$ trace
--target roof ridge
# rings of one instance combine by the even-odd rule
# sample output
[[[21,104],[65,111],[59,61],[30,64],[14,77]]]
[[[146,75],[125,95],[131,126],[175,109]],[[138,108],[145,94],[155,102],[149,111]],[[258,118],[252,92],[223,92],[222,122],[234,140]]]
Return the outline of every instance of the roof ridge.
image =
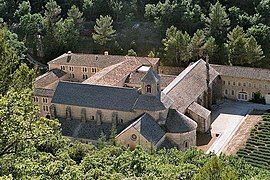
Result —
[[[197,61],[192,64],[191,64],[174,79],[167,87],[163,90],[164,94],[168,94],[180,81],[186,77],[188,73],[194,69],[198,64],[198,63],[202,61],[205,62],[201,59]],[[186,73],[182,76],[179,76],[183,73]],[[169,88],[169,90],[166,89]],[[176,81],[178,82],[173,82]],[[171,84],[171,88],[170,86]],[[189,68],[191,69],[188,69]],[[186,71],[188,72],[185,72]]]

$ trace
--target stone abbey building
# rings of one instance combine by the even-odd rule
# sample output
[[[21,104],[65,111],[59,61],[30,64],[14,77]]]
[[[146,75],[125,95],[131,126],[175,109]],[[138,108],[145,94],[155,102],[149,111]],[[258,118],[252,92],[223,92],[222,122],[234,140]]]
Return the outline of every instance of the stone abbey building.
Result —
[[[270,70],[241,67],[235,67],[216,65],[210,65],[203,60],[192,63],[177,76],[171,75],[158,74],[159,64],[159,58],[120,56],[107,55],[79,54],[68,52],[48,63],[49,71],[35,80],[35,94],[34,101],[40,108],[40,115],[49,118],[57,118],[61,123],[61,128],[63,135],[85,142],[96,142],[103,134],[108,138],[114,133],[118,142],[132,148],[139,144],[145,147],[167,148],[176,147],[183,150],[196,145],[196,134],[209,132],[211,123],[211,105],[222,98],[228,98],[246,101],[252,98],[254,93],[260,91],[264,96],[270,93]]]

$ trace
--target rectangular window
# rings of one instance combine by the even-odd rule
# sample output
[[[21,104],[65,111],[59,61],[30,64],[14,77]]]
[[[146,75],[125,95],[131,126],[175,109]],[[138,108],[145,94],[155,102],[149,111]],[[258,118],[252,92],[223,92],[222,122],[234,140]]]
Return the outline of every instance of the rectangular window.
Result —
[[[83,79],[87,79],[89,77],[85,74],[83,74]]]
[[[82,72],[87,72],[87,67],[82,67]]]
[[[72,66],[70,66],[69,69],[69,71],[74,71],[74,67]]]
[[[97,71],[97,68],[91,68],[91,72],[94,73],[98,72]]]
[[[48,99],[47,98],[43,98],[43,103],[48,103]]]

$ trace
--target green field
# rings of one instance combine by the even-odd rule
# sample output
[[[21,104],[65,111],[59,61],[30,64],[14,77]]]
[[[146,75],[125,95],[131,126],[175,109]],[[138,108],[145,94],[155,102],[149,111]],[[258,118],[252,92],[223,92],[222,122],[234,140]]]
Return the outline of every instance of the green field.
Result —
[[[263,120],[258,123],[251,132],[250,137],[247,142],[245,148],[242,149],[237,152],[238,156],[243,158],[249,163],[254,166],[270,170],[270,114],[267,114],[263,115]]]

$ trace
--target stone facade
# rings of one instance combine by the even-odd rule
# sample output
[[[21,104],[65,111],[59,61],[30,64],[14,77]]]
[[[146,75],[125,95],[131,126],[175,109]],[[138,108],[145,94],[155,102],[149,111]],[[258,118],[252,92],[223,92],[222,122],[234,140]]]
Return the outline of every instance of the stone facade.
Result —
[[[257,92],[259,92],[264,96],[270,93],[270,81],[267,81],[255,79],[240,78],[225,76],[221,76],[222,82],[222,95],[223,97],[236,100],[247,101],[253,98],[253,94]]]

